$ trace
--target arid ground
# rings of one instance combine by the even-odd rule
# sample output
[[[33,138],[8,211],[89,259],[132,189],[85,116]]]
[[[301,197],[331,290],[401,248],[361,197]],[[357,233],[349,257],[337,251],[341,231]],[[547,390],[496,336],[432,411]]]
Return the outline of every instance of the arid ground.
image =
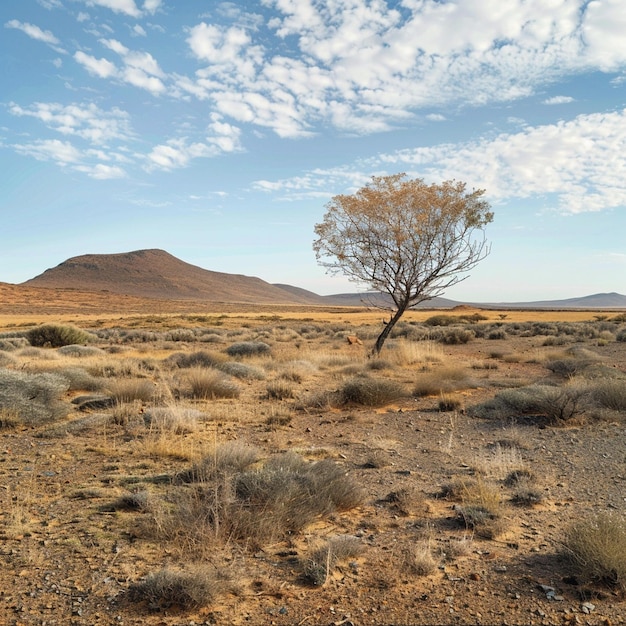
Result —
[[[377,359],[368,354],[387,314],[368,309],[179,305],[114,296],[84,301],[77,293],[43,301],[35,288],[28,304],[5,298],[0,314],[0,625],[161,625],[616,624],[625,623],[626,542],[608,531],[601,537],[615,561],[606,571],[591,570],[573,560],[572,541],[594,530],[598,518],[624,524],[626,507],[626,316],[618,311],[500,311],[458,310],[409,312]],[[80,328],[90,334],[61,347],[31,345],[42,323]]]

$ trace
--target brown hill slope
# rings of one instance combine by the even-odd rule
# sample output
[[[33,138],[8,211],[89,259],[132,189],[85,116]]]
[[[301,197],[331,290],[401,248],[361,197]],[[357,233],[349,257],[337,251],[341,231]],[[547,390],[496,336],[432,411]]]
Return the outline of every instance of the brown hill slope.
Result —
[[[184,262],[164,251],[156,249],[151,249],[115,254],[91,254],[70,258],[54,268],[48,269],[40,275],[23,283],[23,286],[96,291],[106,291],[139,297],[169,300],[205,300],[217,302],[268,303],[289,303],[312,304],[303,295],[291,293],[258,278],[210,271]]]

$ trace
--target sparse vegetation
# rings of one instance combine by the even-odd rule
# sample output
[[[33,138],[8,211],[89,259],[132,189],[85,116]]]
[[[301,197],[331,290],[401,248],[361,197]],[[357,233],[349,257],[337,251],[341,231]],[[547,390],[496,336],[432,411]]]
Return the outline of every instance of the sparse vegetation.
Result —
[[[58,609],[88,621],[107,604],[124,620],[229,623],[234,614],[254,626],[270,622],[369,620],[409,624],[417,613],[437,623],[449,622],[452,607],[460,620],[501,621],[499,599],[514,590],[521,596],[509,605],[508,620],[525,624],[530,610],[576,606],[579,598],[596,604],[595,614],[619,622],[625,590],[615,557],[623,551],[617,530],[622,525],[626,360],[617,338],[624,327],[610,318],[562,322],[557,313],[543,321],[519,321],[519,312],[486,313],[487,319],[455,320],[447,326],[426,326],[427,311],[411,311],[391,334],[383,358],[367,358],[361,346],[349,346],[346,335],[372,342],[380,331],[380,313],[362,310],[328,312],[325,321],[273,315],[151,315],[89,321],[98,343],[53,348],[25,346],[26,323],[0,336],[0,389],[0,474],[0,539],[5,543],[2,580],[16,619],[46,620]],[[231,357],[224,351],[234,343],[267,342],[269,353]],[[610,510],[612,530],[578,508],[584,506]],[[566,602],[545,603],[534,587],[538,579]],[[470,333],[471,342],[444,344],[443,336],[460,331]],[[582,559],[573,556],[582,538],[591,546]],[[506,344],[488,339],[493,332],[506,332]],[[68,594],[56,594],[57,574]],[[237,390],[221,396],[220,385]],[[466,317],[460,308],[449,317]]]
[[[564,543],[565,553],[578,574],[586,581],[600,583],[626,591],[626,519],[622,514],[615,512],[603,512],[574,523],[567,530]]]

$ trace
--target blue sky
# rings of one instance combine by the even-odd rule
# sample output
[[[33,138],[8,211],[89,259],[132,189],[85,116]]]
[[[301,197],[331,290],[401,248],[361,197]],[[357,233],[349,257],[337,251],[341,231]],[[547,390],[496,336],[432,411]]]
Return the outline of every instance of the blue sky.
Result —
[[[402,172],[434,182],[456,179],[485,190],[496,216],[487,231],[493,252],[446,296],[469,301],[514,301],[563,298],[610,291],[626,292],[626,14],[622,0],[266,0],[239,2],[152,0],[23,0],[0,3],[0,249],[0,281],[20,283],[75,255],[160,248],[205,269],[257,276],[270,282],[289,283],[324,294],[356,289],[343,278],[330,278],[317,266],[311,244],[330,197],[356,190],[375,176]]]

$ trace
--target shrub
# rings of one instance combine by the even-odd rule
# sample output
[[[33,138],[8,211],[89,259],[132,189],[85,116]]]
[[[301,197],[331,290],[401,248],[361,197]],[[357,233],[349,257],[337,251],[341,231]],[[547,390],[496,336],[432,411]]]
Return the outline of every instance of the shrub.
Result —
[[[587,387],[579,385],[572,385],[557,387],[542,385],[533,385],[516,389],[508,389],[499,393],[491,400],[472,408],[471,413],[478,416],[498,419],[515,418],[526,416],[542,417],[552,424],[569,420],[583,412],[585,401],[588,395]]]
[[[207,454],[189,470],[179,474],[177,478],[178,482],[203,482],[210,481],[218,477],[227,476],[242,472],[258,461],[260,453],[256,447],[237,441],[231,441],[217,445],[211,453]]]
[[[219,365],[218,369],[226,374],[242,380],[264,380],[266,376],[264,371],[260,368],[240,362],[233,362],[229,361]]]
[[[373,407],[383,406],[392,402],[398,401],[405,396],[404,388],[397,382],[384,379],[378,379],[367,376],[360,376],[347,381],[342,387],[340,391],[342,402],[345,404],[358,404]]]
[[[153,609],[166,609],[174,606],[184,609],[197,609],[206,606],[212,602],[218,594],[222,593],[233,588],[229,578],[222,573],[204,566],[190,569],[186,571],[177,571],[170,569],[164,569],[148,575],[144,581],[132,585],[129,590],[129,600],[137,602],[145,602]]]
[[[232,378],[221,372],[216,370],[191,369],[188,374],[187,380],[190,386],[190,394],[192,398],[201,399],[238,398],[241,391],[239,386]]]
[[[69,385],[66,379],[56,374],[45,373],[33,374],[5,369],[0,369],[0,410],[15,416],[23,423],[34,425],[45,423],[64,417],[68,412],[68,406],[61,401],[61,397],[68,389]]]
[[[594,384],[591,390],[591,397],[599,406],[617,411],[626,411],[626,380],[619,379],[607,380]]]
[[[0,368],[4,368],[8,366],[14,365],[17,362],[15,358],[8,354],[0,351]]]
[[[144,418],[147,425],[152,428],[165,432],[171,432],[175,434],[183,434],[197,431],[198,426],[198,422],[205,417],[204,413],[195,409],[176,405],[165,407],[154,407],[147,410],[144,414]]]
[[[51,347],[56,348],[73,344],[81,344],[88,343],[94,340],[96,336],[73,326],[48,324],[27,331],[26,337],[31,345],[37,347]]]
[[[443,367],[426,373],[418,374],[412,393],[415,397],[420,397],[445,394],[463,389],[472,388],[476,386],[476,382],[471,379],[464,368],[458,367]]]
[[[83,357],[96,356],[103,354],[103,351],[99,348],[92,346],[86,346],[74,344],[70,344],[59,347],[57,351],[61,355],[79,358]]]
[[[564,545],[566,555],[579,574],[587,580],[607,584],[613,587],[619,587],[622,591],[626,591],[626,518],[621,514],[604,512],[574,523],[566,532]]]
[[[442,394],[439,400],[438,405],[439,410],[442,412],[458,411],[463,407],[463,403],[462,399],[451,394]]]
[[[502,340],[507,339],[507,334],[505,330],[503,329],[495,329],[491,331],[487,334],[487,339],[492,340]]]
[[[616,341],[619,342],[626,342],[626,329],[622,330],[620,330],[616,335]]]
[[[244,341],[242,342],[238,342],[233,344],[226,349],[227,354],[232,357],[246,357],[264,355],[268,354],[270,351],[270,346],[266,343],[258,341]]]
[[[225,359],[223,355],[216,353],[200,351],[190,353],[176,352],[165,359],[165,364],[173,367],[184,368],[203,368],[218,367],[223,363]]]
[[[154,383],[145,379],[117,379],[109,382],[107,386],[110,396],[118,403],[129,403],[137,400],[145,402],[149,401],[154,397],[156,390]]]
[[[359,538],[352,536],[345,535],[331,538],[322,547],[318,548],[305,558],[302,564],[303,578],[310,583],[317,586],[323,585],[334,568],[341,561],[358,556],[362,550],[362,544]]]
[[[328,459],[311,463],[294,453],[286,453],[271,458],[261,467],[239,471],[229,468],[224,471],[224,465],[209,458],[201,467],[193,468],[189,473],[203,480],[172,495],[174,502],[156,521],[157,528],[164,537],[176,538],[189,547],[211,549],[209,540],[220,542],[237,539],[252,549],[257,549],[266,542],[276,541],[301,530],[320,516],[351,508],[361,503],[363,494],[342,468]]]
[[[281,400],[294,398],[295,392],[293,385],[292,385],[287,382],[278,380],[274,380],[267,384],[265,398],[270,399]]]
[[[453,328],[447,330],[440,336],[439,341],[447,345],[456,345],[465,344],[475,338],[474,331],[460,328]]]
[[[70,391],[98,391],[102,389],[104,385],[102,380],[93,376],[84,369],[79,367],[72,367],[59,370],[56,372],[68,381]]]
[[[28,341],[25,337],[4,337],[0,339],[0,351],[12,351],[24,348],[30,345]]]
[[[435,557],[430,539],[421,540],[410,546],[404,554],[402,559],[403,567],[409,574],[420,577],[429,575],[434,573],[439,565],[439,559]]]

